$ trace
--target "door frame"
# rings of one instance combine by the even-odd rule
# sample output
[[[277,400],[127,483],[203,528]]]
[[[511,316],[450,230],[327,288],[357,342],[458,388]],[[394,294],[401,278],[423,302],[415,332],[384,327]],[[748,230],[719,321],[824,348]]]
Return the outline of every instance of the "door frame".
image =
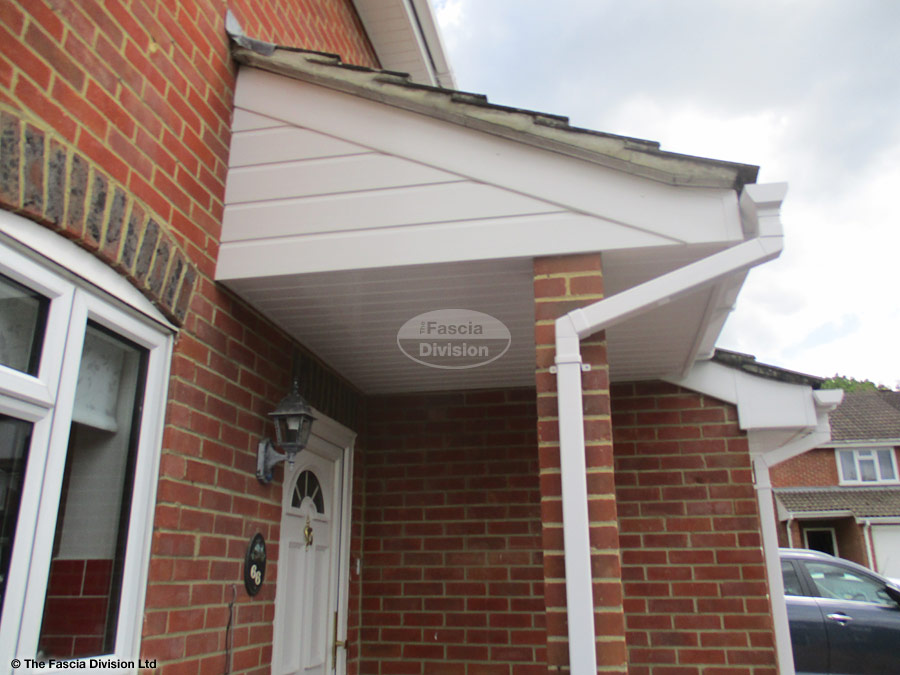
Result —
[[[830,534],[834,556],[840,556],[839,551],[836,530],[835,526],[801,526],[803,537],[804,547],[810,549],[808,533],[812,532],[819,533],[826,532]]]
[[[349,613],[351,519],[353,462],[356,432],[343,425],[312,407],[314,419],[310,441],[305,449],[298,453],[297,459],[301,459],[304,453],[312,453],[329,460],[341,461],[341,472],[335,478],[336,488],[341,490],[339,521],[336,526],[337,534],[334,545],[338,545],[336,574],[334,584],[336,596],[330,606],[336,605],[337,619],[337,635],[346,642]],[[275,623],[273,630],[273,655],[271,667],[273,674],[279,654],[281,634],[278,622],[282,619],[279,613],[279,600],[286,601],[279,595],[279,582],[284,578],[279,570],[276,581],[275,604]],[[279,525],[283,521],[287,504],[290,500],[295,471],[285,464],[281,490]],[[330,654],[325,657],[330,672],[344,675],[347,671],[347,649],[337,650],[337,663],[332,665]],[[333,620],[329,617],[327,623],[327,648],[329,652],[335,638]],[[335,448],[330,450],[315,446],[317,439]]]

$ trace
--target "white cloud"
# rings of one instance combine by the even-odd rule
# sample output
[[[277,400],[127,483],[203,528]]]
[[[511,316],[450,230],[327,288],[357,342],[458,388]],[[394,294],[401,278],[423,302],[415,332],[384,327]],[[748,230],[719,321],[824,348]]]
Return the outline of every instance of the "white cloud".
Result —
[[[488,94],[494,102],[568,115],[575,125],[659,141],[664,150],[761,166],[759,182],[788,181],[791,187],[781,213],[787,241],[781,258],[752,271],[718,344],[756,355],[762,361],[823,376],[838,372],[891,385],[900,384],[900,303],[897,278],[900,223],[892,197],[900,182],[900,10],[900,3],[880,0],[770,0],[747,3],[694,0],[687,2],[588,0],[437,0],[438,12],[460,87]]]

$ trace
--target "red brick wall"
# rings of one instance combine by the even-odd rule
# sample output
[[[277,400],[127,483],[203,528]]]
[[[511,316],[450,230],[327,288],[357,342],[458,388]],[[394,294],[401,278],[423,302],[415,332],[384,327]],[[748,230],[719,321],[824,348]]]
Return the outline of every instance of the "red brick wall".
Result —
[[[555,320],[568,311],[591,304],[603,298],[603,280],[600,254],[537,258],[534,263],[535,331],[537,349],[536,370],[543,534],[545,587],[548,633],[548,665],[557,669],[569,669],[569,631],[567,612],[556,375],[551,372],[555,355]],[[582,374],[582,381],[588,509],[595,633],[598,670],[605,672],[625,672],[627,668],[623,616],[621,573],[612,455],[612,439],[609,402],[609,372],[604,333],[581,341],[581,357],[591,370]]]
[[[142,276],[120,247],[140,245],[149,226],[153,230],[147,253],[164,279],[166,268],[188,260],[210,279],[214,271],[223,207],[235,70],[224,29],[225,5],[209,0],[189,3],[157,2],[108,3],[38,0],[0,3],[0,109],[26,124],[15,143],[28,150],[28,130],[40,136],[38,164],[46,164],[47,178],[42,185],[28,179],[42,167],[24,162],[14,172],[6,170],[12,142],[4,128],[4,161],[0,163],[0,204],[53,226],[118,267],[149,295],[158,296],[164,289],[147,289]],[[372,66],[378,65],[349,0],[250,2],[246,0],[229,3],[249,34],[288,45],[341,53],[347,61]],[[167,245],[154,256],[157,236]]]
[[[362,673],[423,673],[525,675],[546,673],[542,557],[534,392],[530,389],[371,398],[367,403],[364,512],[361,525],[363,560],[360,649]]]
[[[734,407],[665,383],[613,385],[612,392],[613,428],[629,662],[630,675],[763,675],[773,675],[776,669],[758,510],[752,482],[747,440],[737,425]]]
[[[229,605],[235,591],[233,672],[269,672],[282,472],[272,486],[260,486],[254,477],[256,442],[272,432],[266,415],[287,391],[292,359],[300,362],[305,394],[317,408],[351,427],[358,423],[359,394],[212,280],[219,243],[235,71],[223,26],[226,4],[234,10],[248,34],[289,45],[341,53],[346,61],[374,67],[377,63],[349,0],[196,2],[99,2],[95,0],[7,0],[0,3],[0,207],[16,211],[62,233],[115,267],[181,326],[173,358],[144,627],[143,656],[160,660],[163,672],[224,672]],[[270,581],[252,601],[243,590],[241,566],[249,537],[259,530],[270,543]]]
[[[779,464],[770,470],[771,481],[774,487],[809,486],[821,486],[838,485],[839,479],[834,449],[814,449]]]

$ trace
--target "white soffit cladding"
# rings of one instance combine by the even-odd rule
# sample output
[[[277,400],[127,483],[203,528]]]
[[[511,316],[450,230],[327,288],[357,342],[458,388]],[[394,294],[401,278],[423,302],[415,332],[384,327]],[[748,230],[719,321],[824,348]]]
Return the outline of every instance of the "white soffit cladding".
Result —
[[[303,273],[474,259],[495,259],[662,246],[733,242],[743,239],[735,190],[728,188],[683,188],[654,181],[338,91],[251,68],[242,68],[238,77],[234,131],[217,279],[223,280],[271,274]]]
[[[534,385],[534,315],[531,260],[517,260],[498,265],[491,261],[481,261],[313,274],[260,279],[243,279],[228,284],[243,298],[318,355],[364,392],[368,394]],[[397,344],[398,330],[410,319],[422,313],[443,308],[460,308],[483,312],[501,321],[511,332],[510,350],[500,359],[484,366],[462,370],[434,369],[412,361],[401,353]]]
[[[534,385],[533,257],[603,251],[606,294],[615,293],[722,249],[745,238],[734,183],[746,167],[658,153],[652,143],[557,129],[546,130],[530,114],[450,101],[448,91],[412,87],[413,106],[437,107],[438,113],[409,110],[406,102],[357,92],[352,82],[322,84],[334,69],[313,64],[310,81],[246,66],[239,71],[221,244],[216,277],[368,393]],[[614,380],[644,379],[682,373],[714,340],[731,300],[726,284],[698,291],[607,331]],[[505,356],[488,366],[460,371],[430,369],[405,358],[396,345],[397,329],[420,312],[458,307],[490,314],[509,327],[513,344]],[[493,121],[459,116],[471,107],[479,114],[504,119],[498,134]],[[383,77],[381,71],[364,71],[365,82]],[[323,55],[289,54],[284,58],[321,59]],[[576,144],[560,151],[559,137]]]

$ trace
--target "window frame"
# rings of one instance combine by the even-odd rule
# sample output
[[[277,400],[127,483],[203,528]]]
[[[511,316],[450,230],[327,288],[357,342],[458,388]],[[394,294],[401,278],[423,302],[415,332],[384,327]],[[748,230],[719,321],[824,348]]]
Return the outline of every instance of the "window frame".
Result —
[[[36,658],[48,581],[84,336],[89,319],[147,350],[146,370],[136,452],[134,478],[114,648],[111,653],[89,656],[135,662],[139,655],[149,564],[168,384],[174,335],[172,328],[155,319],[155,310],[144,313],[135,309],[133,300],[126,302],[100,288],[49,262],[9,244],[0,236],[0,273],[50,298],[44,344],[36,377],[0,365],[0,411],[33,423],[9,575],[19,583],[7,585],[0,628],[0,662],[9,663],[12,658]],[[71,264],[75,267],[80,256],[93,257],[71,244]]]
[[[895,485],[900,484],[900,474],[898,474],[898,465],[895,448],[892,446],[867,445],[862,446],[834,448],[839,481],[839,485],[858,486],[887,485]],[[875,468],[878,478],[873,481],[863,480],[859,464],[860,460],[859,452],[872,452]],[[887,451],[889,455],[895,478],[885,479],[881,477],[881,467],[878,455],[878,451]],[[845,478],[843,463],[841,459],[841,453],[851,453],[857,478]]]

